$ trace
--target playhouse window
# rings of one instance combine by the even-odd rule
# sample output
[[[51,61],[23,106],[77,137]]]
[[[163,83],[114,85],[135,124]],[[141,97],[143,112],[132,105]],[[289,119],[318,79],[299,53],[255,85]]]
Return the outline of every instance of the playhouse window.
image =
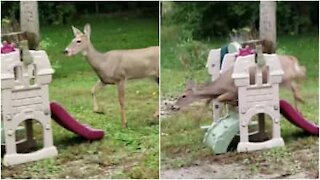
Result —
[[[269,66],[265,66],[267,67],[263,68],[262,79],[262,84],[268,84],[269,80]]]
[[[256,84],[256,67],[253,66],[249,68],[249,84],[252,85]]]
[[[35,83],[35,78],[33,77],[29,79],[29,83],[30,85],[34,85]]]
[[[37,69],[35,64],[33,64],[32,76],[34,76],[34,78],[37,74]]]
[[[29,85],[35,85],[36,83],[36,81],[37,69],[35,64],[32,64],[34,65],[30,68],[32,68],[31,71],[29,82]]]
[[[257,82],[256,75],[257,71],[256,66],[255,68],[254,66],[249,68],[249,84],[251,85],[255,85]],[[262,84],[268,84],[269,80],[269,66],[266,66],[262,68]]]
[[[14,75],[14,79],[17,81],[19,81],[22,77],[22,70],[21,66],[15,66],[13,70]]]

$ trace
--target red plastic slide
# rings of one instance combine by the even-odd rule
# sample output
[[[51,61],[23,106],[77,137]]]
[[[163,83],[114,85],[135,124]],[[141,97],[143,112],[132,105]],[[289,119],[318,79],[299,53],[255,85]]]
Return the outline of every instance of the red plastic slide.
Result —
[[[288,120],[293,124],[298,127],[311,134],[314,135],[318,136],[319,134],[319,126],[303,118],[301,114],[294,109],[288,102],[284,100],[280,100],[280,113]]]
[[[76,134],[81,136],[86,139],[91,140],[98,140],[103,138],[104,136],[104,131],[97,129],[92,128],[87,125],[83,124],[82,124],[73,118],[62,106],[55,102],[51,102],[50,105],[51,112],[51,116],[55,121],[66,129]]]

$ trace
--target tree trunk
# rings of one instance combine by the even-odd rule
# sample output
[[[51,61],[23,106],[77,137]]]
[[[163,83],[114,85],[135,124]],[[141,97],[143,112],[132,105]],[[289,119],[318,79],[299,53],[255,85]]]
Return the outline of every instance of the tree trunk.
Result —
[[[96,0],[95,2],[95,13],[98,14],[99,14],[99,4]]]
[[[276,47],[276,2],[274,1],[260,1],[260,25],[259,29],[260,35],[259,35],[261,40],[262,39],[272,42],[272,51],[274,54]]]
[[[38,2],[36,1],[21,1],[20,4],[20,17],[21,31],[26,31],[27,35],[28,42],[29,46],[29,49],[35,49],[38,47],[40,39],[39,28],[38,6]]]

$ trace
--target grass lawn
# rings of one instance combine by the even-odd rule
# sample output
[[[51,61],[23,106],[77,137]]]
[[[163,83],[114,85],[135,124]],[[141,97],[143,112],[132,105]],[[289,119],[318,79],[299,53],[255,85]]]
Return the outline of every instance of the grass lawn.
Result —
[[[98,94],[98,102],[104,110],[105,115],[92,113],[91,88],[98,79],[84,58],[80,55],[73,57],[66,57],[61,53],[74,37],[70,25],[61,26],[41,26],[42,47],[46,50],[55,71],[50,88],[50,100],[59,102],[76,118],[83,123],[89,124],[93,127],[103,129],[107,135],[100,141],[91,142],[81,139],[53,122],[53,139],[59,153],[55,158],[38,161],[10,167],[3,167],[1,177],[6,178],[158,178],[159,150],[159,121],[153,118],[153,114],[158,104],[158,85],[150,80],[146,80],[129,82],[126,89],[126,111],[128,123],[128,129],[121,128],[120,110],[115,86],[108,86]],[[141,48],[149,46],[158,45],[158,18],[141,18],[126,16],[119,17],[82,17],[73,25],[82,30],[86,22],[90,22],[92,31],[91,38],[93,44],[99,51],[106,51],[114,49],[120,49]]]
[[[205,147],[202,141],[204,133],[200,128],[201,125],[209,125],[212,121],[212,108],[204,109],[204,105],[195,105],[178,112],[171,114],[171,116],[161,120],[161,165],[162,169],[173,169],[192,166],[197,162],[210,160],[209,164],[216,162],[223,164],[235,163],[244,165],[253,174],[258,172],[266,173],[270,173],[278,171],[289,171],[290,175],[305,171],[314,175],[318,173],[318,137],[309,136],[303,133],[301,129],[297,128],[286,120],[282,118],[281,125],[281,131],[286,145],[285,148],[278,148],[267,150],[248,153],[243,153],[229,152],[223,155],[215,156],[209,148]],[[306,66],[307,70],[307,77],[301,84],[302,95],[306,103],[299,106],[302,113],[305,118],[318,124],[319,104],[319,95],[318,72],[319,74],[318,51],[319,45],[316,32],[308,35],[292,36],[282,36],[278,37],[278,45],[279,53],[293,55],[297,57],[302,65]],[[161,63],[165,68],[161,68],[161,100],[166,100],[180,96],[185,87],[186,77],[190,76],[191,70],[183,68],[180,64],[175,48],[175,42],[171,41],[164,33],[161,44],[162,48],[161,55]],[[211,80],[204,65],[202,70],[192,71],[193,79],[199,83]],[[285,99],[293,104],[293,97],[290,90],[285,89],[280,89],[281,99]],[[220,47],[229,41],[220,38],[212,42],[206,42],[211,49]],[[311,160],[300,155],[301,151],[306,151],[305,155],[311,155]],[[267,164],[267,167],[259,165],[262,163]],[[202,62],[206,63],[206,59]]]

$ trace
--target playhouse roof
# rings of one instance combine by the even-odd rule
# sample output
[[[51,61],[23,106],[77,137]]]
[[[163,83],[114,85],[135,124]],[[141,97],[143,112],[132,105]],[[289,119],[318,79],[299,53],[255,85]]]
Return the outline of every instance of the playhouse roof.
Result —
[[[23,62],[20,61],[20,55],[19,51],[15,51],[7,54],[1,54],[1,80],[9,79],[13,79],[14,77],[14,67],[17,66],[23,66]],[[29,50],[33,58],[34,63],[36,66],[37,71],[37,75],[49,75],[53,74],[54,70],[51,67],[49,59],[45,51],[42,50],[36,51]]]
[[[254,66],[256,65],[255,60],[255,54],[250,54],[252,55],[243,56],[239,56],[236,60],[233,73],[232,78],[236,79],[245,78],[249,78],[249,67]],[[269,68],[269,73],[271,78],[274,76],[281,76],[283,75],[283,71],[279,60],[276,54],[263,54],[264,59],[266,60],[266,64]]]

